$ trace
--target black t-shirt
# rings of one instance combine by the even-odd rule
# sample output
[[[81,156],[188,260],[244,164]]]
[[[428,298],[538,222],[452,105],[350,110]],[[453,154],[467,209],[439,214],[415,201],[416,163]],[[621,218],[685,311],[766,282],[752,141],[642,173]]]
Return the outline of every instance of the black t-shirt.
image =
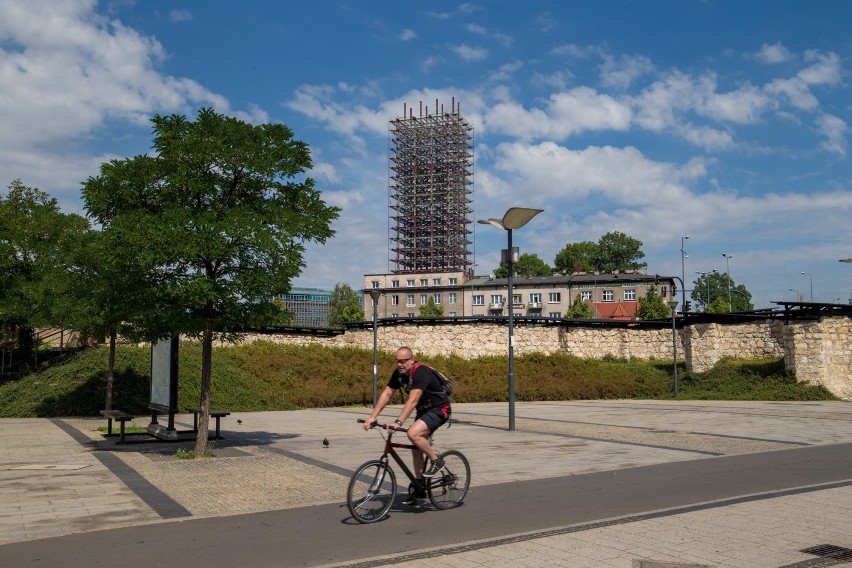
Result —
[[[418,410],[445,406],[450,403],[449,399],[444,392],[440,381],[427,365],[421,364],[416,368],[411,376],[405,376],[400,373],[399,369],[395,369],[388,384],[389,387],[395,389],[403,389],[406,393],[410,393],[411,389],[421,389],[423,392],[417,406]]]

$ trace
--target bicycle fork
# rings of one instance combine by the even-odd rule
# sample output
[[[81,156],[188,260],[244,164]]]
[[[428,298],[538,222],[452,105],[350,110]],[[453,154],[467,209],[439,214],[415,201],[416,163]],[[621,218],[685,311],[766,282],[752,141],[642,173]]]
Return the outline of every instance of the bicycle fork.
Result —
[[[385,476],[387,471],[388,462],[387,455],[385,455],[379,460],[382,465],[382,467],[377,468],[377,471],[373,481],[370,487],[369,492],[374,495],[378,493],[383,485]]]

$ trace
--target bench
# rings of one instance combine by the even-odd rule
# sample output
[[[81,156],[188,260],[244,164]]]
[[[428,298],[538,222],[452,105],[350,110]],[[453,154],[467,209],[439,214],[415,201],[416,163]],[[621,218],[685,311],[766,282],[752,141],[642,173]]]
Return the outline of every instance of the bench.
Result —
[[[220,432],[220,418],[230,415],[230,412],[216,410],[210,409],[208,413],[211,418],[215,418],[215,433],[216,431],[215,439],[221,439]],[[198,432],[198,417],[202,410],[198,408],[191,408],[187,410],[193,414],[193,431]]]
[[[114,420],[120,423],[119,443],[124,443],[125,439],[125,424],[126,422],[135,418],[135,416],[118,410],[101,410],[100,414],[104,416],[108,419],[108,428],[107,435],[111,436],[113,435],[112,428]]]

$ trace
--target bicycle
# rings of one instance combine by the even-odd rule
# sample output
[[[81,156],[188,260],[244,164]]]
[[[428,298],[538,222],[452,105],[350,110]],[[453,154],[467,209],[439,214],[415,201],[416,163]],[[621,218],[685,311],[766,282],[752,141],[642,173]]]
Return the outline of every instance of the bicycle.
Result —
[[[444,466],[434,477],[418,480],[396,451],[396,448],[407,449],[415,449],[415,445],[392,442],[393,432],[406,432],[407,429],[401,427],[389,432],[385,442],[384,452],[378,460],[370,460],[359,467],[352,476],[347,491],[347,504],[350,512],[357,522],[364,523],[377,522],[386,516],[394,502],[397,492],[397,483],[395,474],[389,463],[391,456],[409,479],[408,496],[414,497],[418,489],[418,481],[422,482],[430,501],[437,509],[444,510],[460,506],[469,489],[470,481],[470,466],[465,456],[456,450],[448,450],[438,456],[444,461]],[[372,423],[371,429],[377,426],[384,430],[388,427],[384,424]],[[358,419],[358,423],[365,423],[364,419]]]

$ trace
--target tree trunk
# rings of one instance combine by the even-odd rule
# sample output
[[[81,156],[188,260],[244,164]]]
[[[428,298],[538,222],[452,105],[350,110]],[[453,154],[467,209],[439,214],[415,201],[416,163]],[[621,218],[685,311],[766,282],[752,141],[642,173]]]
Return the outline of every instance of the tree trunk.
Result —
[[[115,355],[117,332],[114,328],[110,333],[109,357],[108,364],[108,372],[106,390],[105,410],[112,410],[112,404],[114,376]]]
[[[204,332],[202,341],[201,384],[200,412],[199,415],[198,430],[194,452],[196,458],[204,457],[207,451],[209,424],[210,395],[212,380],[212,332],[209,324]]]

